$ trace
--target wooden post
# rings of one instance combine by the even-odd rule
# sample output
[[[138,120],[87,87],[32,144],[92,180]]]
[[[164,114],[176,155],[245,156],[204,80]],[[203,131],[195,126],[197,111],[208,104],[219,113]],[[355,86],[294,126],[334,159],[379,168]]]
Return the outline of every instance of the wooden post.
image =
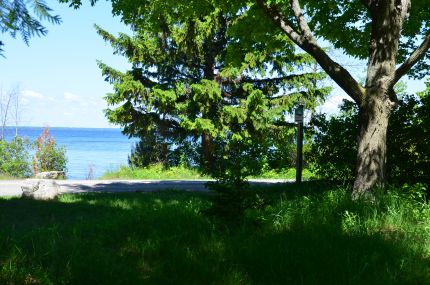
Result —
[[[303,121],[299,122],[298,121],[297,140],[297,149],[296,168],[296,183],[300,184],[302,182],[302,178],[303,158]]]
[[[296,168],[296,183],[299,184],[302,182],[302,178],[303,158],[303,127],[304,111],[304,107],[303,105],[299,105],[297,109],[296,107],[295,114],[295,120],[298,124],[297,135],[297,147]]]

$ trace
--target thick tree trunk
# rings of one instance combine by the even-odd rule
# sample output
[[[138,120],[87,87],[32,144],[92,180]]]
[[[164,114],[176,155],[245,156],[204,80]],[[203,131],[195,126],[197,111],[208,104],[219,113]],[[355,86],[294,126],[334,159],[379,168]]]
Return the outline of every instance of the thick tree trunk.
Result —
[[[376,187],[383,187],[385,182],[386,160],[386,138],[389,119],[394,106],[393,102],[387,98],[389,96],[384,96],[384,91],[380,89],[371,90],[369,88],[366,93],[368,99],[360,106],[359,113],[359,124],[358,147],[356,175],[353,190],[353,197],[357,198],[367,193]]]
[[[379,1],[365,1],[372,18],[372,26],[369,48],[369,57],[367,69],[366,90],[363,98],[358,102],[360,119],[356,176],[353,191],[353,198],[359,197],[370,192],[374,187],[384,187],[386,166],[386,137],[389,118],[397,102],[394,86],[396,82],[396,64],[401,30],[410,6],[410,0],[383,0]]]

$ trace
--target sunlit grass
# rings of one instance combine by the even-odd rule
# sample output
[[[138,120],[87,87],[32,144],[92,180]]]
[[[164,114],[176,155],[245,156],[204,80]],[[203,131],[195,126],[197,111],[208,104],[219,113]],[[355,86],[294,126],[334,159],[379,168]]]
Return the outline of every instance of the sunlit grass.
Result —
[[[122,166],[116,170],[108,171],[100,178],[103,179],[146,179],[165,180],[184,179],[188,180],[199,179],[207,179],[209,178],[199,173],[197,170],[179,166],[180,167],[175,167],[165,168],[160,164],[156,164],[145,168],[133,168],[126,166]]]
[[[8,175],[1,173],[0,174],[0,180],[12,180],[16,179],[16,178],[9,175]]]
[[[260,175],[251,177],[251,179],[275,179],[294,180],[296,177],[296,169],[294,168],[288,168],[290,169],[274,170],[268,170],[261,173]],[[311,178],[315,176],[314,175],[309,169],[303,169],[302,174],[302,179],[306,180]]]
[[[145,168],[133,168],[126,166],[122,166],[115,170],[107,171],[100,179],[152,179],[161,180],[188,179],[192,180],[205,179],[209,179],[211,177],[201,174],[198,170],[180,166],[176,167],[165,168],[160,164],[156,164]],[[265,171],[259,175],[250,177],[248,179],[278,179],[291,180],[295,179],[296,171],[293,167],[289,169],[284,169],[279,171],[271,170]],[[308,179],[314,176],[308,169],[303,169],[303,179]]]
[[[312,182],[298,187],[294,185],[279,185],[270,189],[252,189],[247,198],[252,202],[242,218],[227,220],[206,213],[211,206],[211,195],[179,192],[63,195],[57,201],[43,202],[20,199],[0,199],[0,284],[430,284],[430,207],[426,203],[399,192],[381,193],[375,201],[351,201],[348,190]]]

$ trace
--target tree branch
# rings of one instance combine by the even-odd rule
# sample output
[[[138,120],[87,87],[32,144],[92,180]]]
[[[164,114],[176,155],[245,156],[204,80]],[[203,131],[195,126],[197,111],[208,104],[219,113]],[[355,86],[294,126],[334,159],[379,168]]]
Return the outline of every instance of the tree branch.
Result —
[[[291,0],[291,7],[293,11],[295,17],[299,25],[300,29],[302,32],[304,37],[307,38],[314,38],[311,31],[309,26],[307,22],[304,17],[300,7],[300,4],[298,0]]]
[[[298,78],[298,79],[306,77],[311,77],[315,75],[315,73],[304,73],[300,74],[293,74],[285,76],[280,77],[268,78],[256,79],[258,78],[243,78],[245,79],[241,81],[243,82],[250,83],[268,83],[272,82],[277,84],[282,82],[285,81],[289,81]]]
[[[400,67],[396,70],[393,84],[397,83],[419,60],[420,60],[430,48],[430,32],[429,32],[421,44],[410,56]]]
[[[269,18],[273,21],[276,26],[280,27],[283,32],[296,44],[312,56],[329,76],[358,104],[361,104],[365,94],[365,90],[352,76],[348,71],[339,64],[330,58],[330,56],[318,45],[316,40],[313,36],[311,31],[301,11],[300,7],[299,0],[291,0],[291,8],[293,11],[296,19],[303,34],[301,34],[294,29],[293,26],[282,14],[275,6],[268,6],[265,2],[265,0],[256,0],[257,4]]]
[[[293,25],[286,20],[279,11],[272,6],[272,7],[267,6],[265,2],[265,0],[256,0],[257,4],[272,21],[285,32],[292,41],[298,45],[302,44],[303,40],[302,36],[293,28]]]

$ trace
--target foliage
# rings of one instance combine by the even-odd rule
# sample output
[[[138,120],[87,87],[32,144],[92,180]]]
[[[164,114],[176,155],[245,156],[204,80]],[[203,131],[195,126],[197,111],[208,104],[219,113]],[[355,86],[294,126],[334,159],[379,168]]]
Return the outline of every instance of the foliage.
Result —
[[[186,192],[62,195],[58,201],[47,202],[16,199],[0,199],[0,242],[0,284],[48,284],[52,283],[73,284],[297,284],[427,284],[429,279],[430,210],[429,205],[398,192],[380,193],[376,202],[364,201],[352,202],[347,190],[325,185],[304,183],[300,189],[293,185],[283,185],[274,190],[268,188],[255,190],[266,205],[248,208],[241,222],[233,224],[203,213],[210,205],[209,196]]]
[[[202,175],[198,170],[187,167],[181,166],[174,166],[166,168],[164,164],[158,163],[160,164],[151,164],[146,167],[140,168],[124,166],[119,167],[119,169],[108,171],[104,173],[101,179],[157,179],[167,180],[171,179],[175,180],[180,179],[206,179],[209,177]]]
[[[221,179],[241,179],[251,174],[258,174],[264,161],[263,157],[274,144],[266,137],[272,128],[282,129],[284,121],[284,113],[291,110],[299,99],[307,101],[309,106],[314,106],[325,97],[329,89],[320,86],[325,74],[313,69],[313,62],[308,56],[297,54],[293,48],[284,49],[289,43],[286,37],[266,37],[264,46],[252,49],[241,44],[229,30],[236,19],[226,8],[218,8],[212,3],[205,3],[200,10],[190,10],[187,5],[170,6],[161,1],[150,3],[148,9],[130,9],[130,0],[113,3],[115,11],[135,31],[133,36],[122,34],[116,37],[97,26],[97,32],[113,46],[114,52],[125,56],[132,64],[132,70],[121,72],[104,64],[99,63],[106,80],[113,84],[114,92],[105,96],[109,107],[106,113],[109,120],[124,127],[124,133],[141,138],[142,151],[134,158],[136,162],[142,157],[139,167],[161,160],[168,165],[174,164],[167,158],[183,150],[179,146],[185,142],[192,154],[197,153],[199,157],[189,163],[196,165],[206,173]],[[151,158],[142,152],[146,148],[160,147],[156,151],[158,158]],[[148,141],[155,135],[160,143],[152,144]]]
[[[183,165],[167,167],[167,169],[164,164],[153,164],[146,167],[138,167],[122,166],[117,169],[107,171],[100,179],[159,179],[165,180],[168,179],[209,179],[210,177],[201,174],[197,169]],[[247,177],[250,179],[268,179],[291,180],[295,179],[295,171],[294,167],[289,169],[274,170],[272,169],[264,169],[259,175]],[[308,169],[304,169],[303,176],[306,180],[314,177],[313,173]]]
[[[42,133],[38,138],[35,143],[35,153],[32,162],[32,167],[35,174],[42,172],[49,171],[66,171],[66,167],[67,161],[65,148],[61,146],[57,146],[54,137],[50,135],[48,128],[45,128]]]
[[[426,84],[426,90],[422,92],[417,93],[417,96],[406,96],[400,101],[399,106],[390,122],[388,133],[387,144],[389,150],[387,164],[387,175],[390,180],[399,184],[406,183],[417,183],[415,182],[427,183],[430,187],[430,175],[429,171],[430,161],[430,142],[428,138],[430,137],[430,80]]]
[[[120,15],[125,23],[131,24],[135,28],[141,25],[148,25],[152,28],[157,27],[153,20],[167,15],[168,20],[179,19],[184,15],[191,19],[197,15],[203,18],[211,11],[223,11],[232,17],[228,22],[227,33],[230,37],[231,53],[225,57],[233,62],[243,62],[243,51],[253,51],[250,62],[259,65],[274,49],[278,47],[281,54],[294,50],[294,44],[313,57],[328,75],[360,106],[362,129],[359,138],[361,148],[354,193],[370,191],[375,186],[383,186],[386,159],[385,150],[377,157],[374,152],[386,148],[383,137],[386,132],[386,124],[382,119],[388,120],[396,100],[394,85],[407,73],[419,79],[428,74],[430,39],[430,10],[427,0],[389,0],[373,1],[303,0],[209,1],[187,1],[185,6],[182,1],[173,0],[139,1],[137,5],[133,0],[112,0],[113,14]],[[367,59],[367,78],[364,86],[353,77],[341,63],[341,59],[335,58],[320,46],[320,42],[332,44],[334,48],[342,50],[345,54],[356,58]],[[292,58],[281,56],[262,68],[284,64]],[[381,138],[374,141],[375,149],[365,148],[373,134]],[[76,8],[81,5],[82,0],[61,0]],[[372,118],[378,118],[379,122],[371,123]],[[141,53],[131,53],[137,59]],[[375,103],[385,108],[373,108]],[[275,41],[282,41],[282,45],[276,45]],[[360,163],[371,159],[373,163]],[[147,48],[154,50],[155,44]],[[91,5],[98,1],[90,0]],[[211,125],[203,123],[204,128]],[[216,23],[216,19],[209,22]],[[180,26],[180,20],[176,23]],[[377,169],[371,169],[375,165]]]
[[[196,152],[196,148],[192,141],[186,140],[173,143],[153,130],[145,134],[135,145],[132,149],[131,153],[128,158],[129,165],[133,168],[142,168],[147,167],[153,164],[161,164],[168,168],[174,166],[194,167],[198,162],[198,155]]]
[[[9,142],[5,140],[0,140],[0,176],[7,176],[16,178],[29,177],[31,174],[29,159],[29,142],[24,139],[19,137],[15,137]]]
[[[430,163],[430,146],[428,138],[430,134],[430,83],[427,83],[427,89],[416,96],[405,95],[400,99],[398,109],[393,113],[387,135],[388,154],[387,161],[387,177],[389,182],[398,184],[409,183],[430,183],[430,176],[428,170]],[[313,143],[310,157],[315,172],[322,177],[337,180],[349,180],[353,178],[356,158],[357,146],[356,140],[357,132],[358,111],[356,106],[351,102],[346,101],[341,108],[341,113],[328,119],[323,115],[319,115],[313,118],[312,123],[315,130]]]
[[[357,157],[358,112],[356,105],[350,101],[345,100],[340,108],[341,110],[340,114],[327,118],[326,114],[318,114],[313,117],[310,123],[309,132],[313,133],[313,139],[310,150],[308,154],[308,160],[313,171],[321,178],[333,180],[344,180],[349,181],[354,178],[355,165]]]
[[[150,133],[143,137],[140,141],[136,143],[134,147],[132,148],[131,153],[128,158],[128,162],[131,167],[146,167],[152,164],[161,163],[169,166],[168,160],[169,150],[169,144],[162,139],[164,138],[160,138],[156,134]]]
[[[43,0],[33,0],[29,1],[25,0],[2,0],[0,3],[0,33],[8,33],[15,38],[18,32],[26,44],[28,44],[31,37],[38,36],[42,36],[47,34],[47,30],[39,20],[45,20],[53,24],[59,24],[61,21],[60,17],[56,15],[51,15],[52,11]],[[3,44],[0,40],[0,49]]]

